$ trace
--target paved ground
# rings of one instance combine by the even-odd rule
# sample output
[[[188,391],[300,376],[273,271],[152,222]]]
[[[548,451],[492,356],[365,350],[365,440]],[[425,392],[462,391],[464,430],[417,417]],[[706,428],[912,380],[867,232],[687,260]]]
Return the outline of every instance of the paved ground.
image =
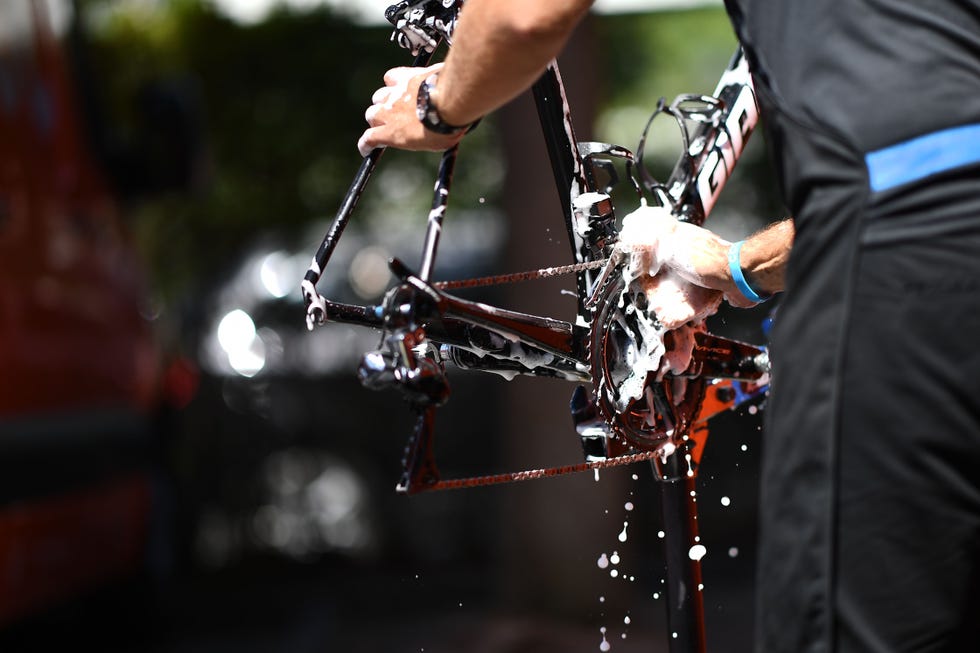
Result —
[[[45,617],[7,631],[0,639],[0,651],[11,652],[90,650],[105,653],[320,653],[346,650],[361,653],[565,653],[600,651],[603,625],[612,651],[619,653],[656,653],[668,651],[663,622],[663,602],[610,606],[607,612],[597,605],[596,614],[581,618],[558,617],[546,610],[516,612],[494,602],[483,588],[481,574],[472,570],[446,570],[446,574],[429,574],[424,585],[403,569],[364,568],[328,563],[305,565],[266,560],[223,572],[179,579],[166,597],[151,605],[133,598],[103,597],[68,606]],[[712,652],[742,653],[750,649],[744,624],[728,618],[723,607],[737,615],[750,593],[723,586],[722,590],[709,595],[708,614]],[[624,623],[623,613],[633,615],[630,625]]]

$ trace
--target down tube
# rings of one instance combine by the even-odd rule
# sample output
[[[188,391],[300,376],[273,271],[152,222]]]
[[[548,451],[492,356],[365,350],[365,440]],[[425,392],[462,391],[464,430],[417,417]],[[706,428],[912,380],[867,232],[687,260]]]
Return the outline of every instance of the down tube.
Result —
[[[578,149],[564,88],[556,62],[552,61],[540,78],[533,85],[532,90],[553,172],[574,258],[577,263],[603,258],[601,247],[592,246],[576,229],[575,215],[576,201],[584,195],[595,190],[595,183],[585,166]],[[578,314],[580,323],[589,324],[590,313],[585,309],[584,302],[589,293],[594,272],[577,273]]]

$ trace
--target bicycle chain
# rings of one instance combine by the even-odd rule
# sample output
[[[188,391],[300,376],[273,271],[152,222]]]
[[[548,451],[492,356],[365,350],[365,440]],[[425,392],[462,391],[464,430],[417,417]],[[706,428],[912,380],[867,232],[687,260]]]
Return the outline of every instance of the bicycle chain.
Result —
[[[601,460],[575,464],[522,471],[444,480],[440,480],[424,487],[424,491],[431,491],[461,489],[517,482],[577,473],[646,461],[663,455],[660,450],[651,450],[635,453],[612,457]]]
[[[438,290],[448,290],[496,285],[546,278],[600,268],[607,264],[608,259],[599,260],[522,272],[491,276],[473,278],[469,279],[435,282],[431,285]]]

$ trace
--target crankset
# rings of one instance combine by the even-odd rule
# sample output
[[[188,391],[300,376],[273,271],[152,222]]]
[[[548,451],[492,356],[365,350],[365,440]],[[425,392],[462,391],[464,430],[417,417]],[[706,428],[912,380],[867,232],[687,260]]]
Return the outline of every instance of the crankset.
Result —
[[[666,330],[652,313],[647,311],[646,296],[641,288],[628,282],[621,264],[610,274],[597,294],[589,344],[590,364],[593,386],[593,399],[599,416],[610,431],[613,441],[618,440],[622,451],[657,449],[671,439],[679,439],[687,434],[699,415],[708,381],[704,376],[681,376],[694,352],[694,334],[706,332],[703,322],[688,324],[674,330]],[[683,370],[670,369],[682,360]]]
[[[573,414],[587,457],[593,459],[626,455],[640,451],[660,451],[666,454],[685,444],[694,430],[699,428],[723,406],[727,409],[763,392],[768,383],[769,359],[765,348],[710,334],[703,320],[692,321],[673,329],[666,329],[647,307],[647,297],[641,286],[624,273],[626,265],[624,261],[607,270],[591,301],[594,310],[589,337],[589,364],[592,381],[592,397],[587,399],[581,391],[573,399]]]

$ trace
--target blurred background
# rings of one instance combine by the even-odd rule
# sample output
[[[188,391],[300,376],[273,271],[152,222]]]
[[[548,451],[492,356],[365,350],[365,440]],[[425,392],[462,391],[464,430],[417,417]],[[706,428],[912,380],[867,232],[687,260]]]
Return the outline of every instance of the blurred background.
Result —
[[[307,333],[299,283],[360,162],[355,146],[369,99],[387,68],[410,62],[382,23],[385,2],[294,0],[5,0],[0,6],[0,467],[0,651],[44,651],[86,646],[98,651],[460,651],[504,653],[563,651],[666,651],[659,489],[647,464],[516,484],[404,497],[393,492],[414,418],[398,396],[362,389],[354,375],[361,353],[376,348],[380,334],[333,324]],[[660,96],[711,92],[737,45],[720,2],[605,0],[576,33],[560,61],[578,137],[635,147]],[[448,279],[561,265],[572,261],[551,174],[530,100],[522,97],[483,121],[462,147],[435,276]],[[449,372],[454,395],[437,417],[437,458],[444,478],[581,462],[583,455],[567,409],[573,386],[561,381]],[[760,416],[741,410],[715,418],[698,481],[709,649],[750,651]],[[389,152],[384,157],[318,288],[332,300],[374,304],[391,284],[385,261],[392,255],[418,261],[438,156]],[[741,238],[780,215],[760,133],[755,136],[708,224],[726,238]],[[473,296],[501,306],[571,320],[570,277],[486,290]],[[758,344],[771,304],[748,311],[722,310],[710,323],[714,332]],[[676,128],[656,120],[648,145],[654,174],[664,179],[680,153]]]

